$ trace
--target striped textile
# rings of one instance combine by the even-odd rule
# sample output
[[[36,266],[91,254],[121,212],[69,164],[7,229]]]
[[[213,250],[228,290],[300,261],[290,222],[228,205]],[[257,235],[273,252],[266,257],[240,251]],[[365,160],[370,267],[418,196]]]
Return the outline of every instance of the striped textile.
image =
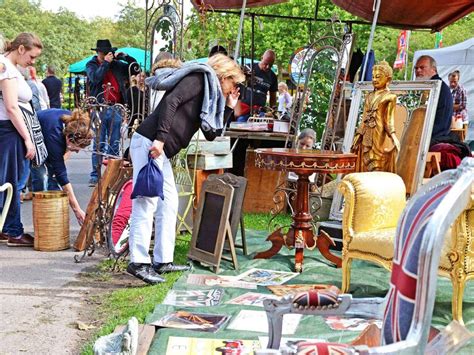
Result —
[[[444,196],[446,195],[452,186],[446,184],[433,188],[430,192],[418,197],[413,197],[417,199],[409,208],[404,211],[398,226],[395,242],[395,246],[390,285],[388,293],[388,301],[384,313],[382,331],[385,345],[405,340],[413,320],[415,304],[417,300],[416,288],[419,278],[418,271],[418,265],[420,248],[425,229],[432,215]]]

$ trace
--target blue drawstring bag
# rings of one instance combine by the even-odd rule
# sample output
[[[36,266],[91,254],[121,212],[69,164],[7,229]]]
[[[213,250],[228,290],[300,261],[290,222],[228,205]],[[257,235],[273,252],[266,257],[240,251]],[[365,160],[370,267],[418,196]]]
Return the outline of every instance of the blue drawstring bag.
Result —
[[[163,173],[150,155],[148,162],[140,171],[137,177],[133,190],[131,197],[133,200],[137,197],[159,197],[164,201],[163,186]]]

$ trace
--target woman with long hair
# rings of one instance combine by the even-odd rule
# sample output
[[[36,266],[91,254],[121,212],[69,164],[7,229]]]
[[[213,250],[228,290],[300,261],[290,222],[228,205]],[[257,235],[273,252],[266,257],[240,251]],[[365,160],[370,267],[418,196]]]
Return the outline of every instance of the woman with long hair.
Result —
[[[64,156],[67,152],[78,152],[90,145],[94,135],[90,125],[90,118],[88,113],[77,109],[72,112],[61,109],[48,109],[38,112],[38,118],[43,132],[47,132],[44,137],[44,141],[48,152],[48,156],[43,165],[32,169],[32,185],[33,191],[54,190],[62,190],[67,192],[70,206],[74,213],[79,224],[82,225],[85,215],[76,198],[72,185],[69,180],[66,166]]]
[[[33,246],[33,237],[25,233],[21,222],[20,203],[20,192],[18,188],[18,182],[22,174],[26,159],[32,159],[35,155],[35,148],[20,110],[20,106],[30,109],[30,101],[32,97],[32,92],[22,75],[18,70],[16,66],[26,67],[34,64],[36,59],[41,53],[43,47],[39,38],[31,33],[21,33],[11,42],[6,42],[4,54],[0,55],[0,89],[1,93],[0,108],[0,185],[8,182],[12,184],[14,193],[12,202],[8,212],[3,230],[0,234],[0,242],[6,242],[10,246]],[[3,210],[5,194],[0,199],[0,209]]]
[[[221,54],[217,54],[210,58],[207,64],[199,63],[187,63],[178,68],[164,68],[156,70],[153,77],[147,79],[146,83],[156,90],[165,90],[166,92],[154,112],[144,120],[133,135],[130,146],[130,154],[133,164],[133,184],[136,185],[139,171],[148,163],[150,156],[163,173],[163,195],[161,200],[157,197],[138,197],[134,199],[130,221],[130,263],[127,269],[129,273],[149,284],[155,284],[165,281],[159,274],[189,270],[189,266],[173,264],[173,258],[175,243],[175,230],[178,206],[178,196],[170,160],[174,156],[182,149],[187,147],[194,134],[201,128],[207,140],[213,140],[223,127],[224,117],[233,111],[239,95],[236,85],[245,79],[240,67],[230,58]],[[155,243],[152,263],[148,252],[150,243],[154,216],[155,222]]]

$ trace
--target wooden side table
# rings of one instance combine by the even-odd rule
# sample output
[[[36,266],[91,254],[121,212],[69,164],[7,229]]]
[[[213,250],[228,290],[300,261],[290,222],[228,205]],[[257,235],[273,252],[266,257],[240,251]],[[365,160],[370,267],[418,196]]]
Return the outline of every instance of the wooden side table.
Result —
[[[278,253],[284,244],[290,249],[295,248],[295,271],[302,272],[303,268],[304,248],[311,249],[318,248],[323,256],[340,267],[341,259],[329,251],[329,246],[335,244],[327,234],[315,236],[311,226],[312,217],[309,211],[309,176],[314,173],[349,173],[355,170],[357,155],[350,153],[324,152],[313,150],[306,150],[282,148],[256,149],[256,166],[265,169],[293,172],[298,176],[297,185],[296,207],[292,217],[293,221],[287,233],[283,234],[280,228],[266,238],[273,244],[270,249],[256,254],[255,258],[269,258]]]

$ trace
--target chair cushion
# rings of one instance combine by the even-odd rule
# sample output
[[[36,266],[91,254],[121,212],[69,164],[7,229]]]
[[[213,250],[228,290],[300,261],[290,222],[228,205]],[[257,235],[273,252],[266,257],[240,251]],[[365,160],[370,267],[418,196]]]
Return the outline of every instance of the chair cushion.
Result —
[[[418,268],[420,248],[427,224],[433,213],[443,198],[449,191],[452,185],[444,184],[432,188],[429,192],[412,198],[410,206],[406,208],[401,217],[397,230],[391,276],[386,307],[384,313],[382,332],[385,345],[405,340],[413,320],[415,304],[421,301],[416,293],[418,278]]]
[[[319,307],[336,305],[338,296],[341,292],[340,289],[335,286],[330,286],[325,289],[314,289],[303,292],[296,294],[293,300],[293,306],[299,308],[308,308],[312,307],[314,308]]]
[[[351,347],[346,344],[333,343],[319,342],[315,342],[304,341],[298,342],[297,349],[297,355],[333,355],[348,354]]]
[[[394,239],[396,232],[396,228],[387,228],[385,229],[375,230],[366,232],[354,233],[354,237],[349,245],[349,251],[353,251],[356,250],[360,252],[374,254],[381,257],[385,259],[392,259],[393,255],[394,243]]]

